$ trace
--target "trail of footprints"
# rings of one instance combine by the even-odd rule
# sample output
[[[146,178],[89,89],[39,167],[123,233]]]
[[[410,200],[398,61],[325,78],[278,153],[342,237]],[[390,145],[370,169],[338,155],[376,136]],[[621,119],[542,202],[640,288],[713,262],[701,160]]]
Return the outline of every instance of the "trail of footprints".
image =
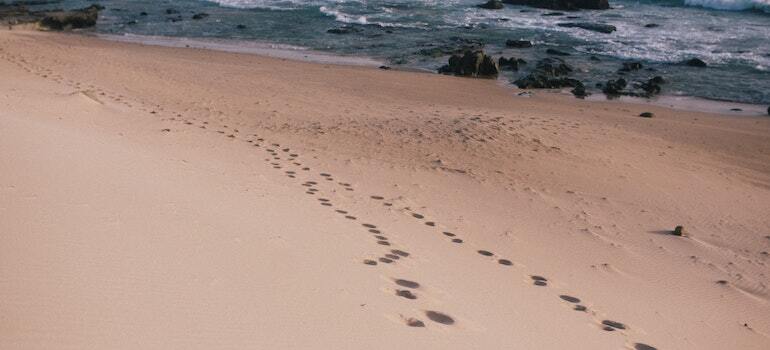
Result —
[[[288,167],[292,170],[282,170],[287,178],[295,179],[302,174],[312,177],[311,167],[299,161],[300,155],[289,148],[276,143],[269,143],[263,138],[255,134],[241,136],[238,129],[223,125],[217,130],[213,130],[207,121],[187,120],[179,113],[167,119],[221,134],[231,139],[238,139],[255,147],[264,149],[268,156],[264,159],[273,169],[280,170]],[[409,258],[412,254],[404,249],[394,248],[398,245],[384,233],[382,229],[372,223],[360,223],[360,227],[371,235],[374,243],[385,249],[381,255],[373,259],[364,259],[362,263],[369,266],[377,266],[381,264],[395,264],[400,260]],[[320,178],[304,181],[300,185],[308,196],[315,196],[319,205],[330,208],[336,213],[353,223],[359,219],[347,210],[335,207],[331,200],[318,196],[322,192],[318,187],[323,183],[339,186],[344,191],[356,191],[350,183],[336,181],[330,173],[317,173]],[[14,56],[5,51],[0,50],[0,57],[19,66],[28,72],[69,86],[83,92],[81,83],[66,79],[48,68],[38,68],[19,56]],[[108,92],[88,84],[89,89],[97,92],[99,96],[108,98],[115,102],[156,115],[165,112],[161,106],[150,106],[140,101],[133,104],[121,95]],[[411,301],[419,300],[420,283],[404,279],[393,279],[394,289],[393,296]],[[426,226],[436,228],[440,234],[454,244],[462,244],[467,243],[455,233],[440,229],[438,223],[429,220],[423,215],[406,208],[402,208],[412,217]],[[422,312],[426,320],[445,326],[452,326],[456,321],[448,314],[433,310],[426,310]],[[562,294],[557,297],[576,311],[589,313],[588,307],[581,303],[581,299],[566,294]],[[627,330],[629,326],[613,320],[606,319],[596,322],[600,329],[610,332]],[[504,267],[514,266],[513,262],[488,250],[476,250],[478,254]],[[426,323],[420,317],[412,316],[402,316],[405,325],[412,327],[426,327]],[[536,287],[548,287],[548,278],[537,275],[529,275],[529,282]],[[368,199],[379,202],[386,207],[392,207],[393,203],[386,201],[384,197],[379,195],[370,195]],[[655,347],[641,343],[633,343],[636,350],[655,350]],[[171,132],[168,127],[160,132]]]
[[[266,144],[265,138],[260,138],[256,135],[250,135],[254,137],[245,141],[257,147],[263,147],[268,156],[264,159],[275,169],[291,168],[293,170],[283,170],[284,175],[292,179],[297,178],[301,172],[310,177],[314,176],[310,167],[299,161],[300,155],[294,152],[289,148],[277,143]],[[377,225],[369,223],[360,223],[360,227],[371,235],[375,244],[386,247],[384,253],[374,259],[363,259],[362,263],[369,266],[377,266],[381,264],[396,264],[399,260],[409,258],[412,254],[405,250],[393,248],[396,244]],[[350,183],[337,181],[331,173],[319,172],[318,178],[305,181],[300,184],[304,189],[307,195],[316,197],[316,201],[322,206],[331,208],[334,212],[351,221],[360,220],[347,210],[335,207],[331,200],[320,196],[323,192],[319,187],[326,183],[338,187],[345,191],[356,191]],[[413,327],[426,327],[426,320],[445,326],[451,326],[456,322],[452,316],[436,310],[427,310],[423,312],[424,320],[417,316],[402,317],[406,326]],[[420,283],[403,279],[394,279],[393,296],[411,301],[419,300]],[[441,225],[426,218],[423,214],[413,211],[408,208],[402,208],[414,219],[426,226],[434,228],[444,237],[454,244],[467,243],[455,233],[440,229]],[[559,300],[569,305],[575,311],[595,315],[578,297],[560,293]],[[624,331],[628,330],[628,326],[620,322],[608,319],[596,320],[597,327],[607,332]],[[475,252],[480,256],[488,259],[503,267],[514,266],[513,262],[505,257],[501,257],[489,250],[480,249]],[[549,287],[549,281],[546,277],[538,275],[531,275],[527,278],[534,287]],[[367,198],[386,207],[392,207],[393,203],[388,202],[382,195],[371,195]],[[641,343],[634,343],[634,348],[640,350],[656,349],[655,347]],[[235,137],[233,133],[227,137]]]

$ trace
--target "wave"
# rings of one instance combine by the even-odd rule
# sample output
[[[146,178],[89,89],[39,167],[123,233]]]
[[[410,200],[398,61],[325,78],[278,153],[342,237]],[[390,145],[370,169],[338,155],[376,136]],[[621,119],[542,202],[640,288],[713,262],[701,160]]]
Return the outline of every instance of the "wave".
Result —
[[[767,12],[765,13],[770,13],[770,0],[684,0],[685,5],[715,9],[720,10],[738,11],[749,10],[757,10]]]
[[[335,21],[348,24],[369,25],[375,25],[381,27],[415,28],[420,28],[428,26],[428,24],[423,22],[402,23],[392,22],[374,21],[370,19],[370,16],[349,14],[336,9],[325,6],[320,6],[319,11],[325,15],[335,18]],[[386,15],[389,14],[387,10],[382,12]]]
[[[282,10],[294,10],[299,9],[308,4],[307,1],[276,0],[275,0],[206,0],[208,1],[216,3],[224,7],[228,7],[244,9],[259,9]]]

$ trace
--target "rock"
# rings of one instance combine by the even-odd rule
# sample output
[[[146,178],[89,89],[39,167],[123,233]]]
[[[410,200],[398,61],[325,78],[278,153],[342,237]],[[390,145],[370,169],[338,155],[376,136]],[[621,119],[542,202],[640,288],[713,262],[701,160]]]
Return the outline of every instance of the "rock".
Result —
[[[496,77],[499,73],[499,66],[492,58],[480,50],[472,51],[468,50],[462,55],[452,55],[449,59],[448,64],[439,68],[438,72],[444,74],[452,74],[461,76],[478,77]]]
[[[585,86],[581,83],[577,84],[571,91],[571,92],[575,97],[583,99],[589,95],[586,91]]]
[[[602,90],[608,97],[619,96],[621,95],[623,90],[627,87],[627,82],[624,78],[620,78],[616,80],[610,80],[604,85]]]
[[[378,68],[382,70],[390,70],[391,68],[391,67],[383,65],[378,67]]]
[[[639,62],[623,62],[622,67],[619,71],[623,72],[627,72],[639,70],[643,68],[642,64]]]
[[[560,58],[551,57],[540,60],[537,64],[535,69],[528,75],[513,82],[520,88],[549,88],[547,89],[569,87],[577,88],[579,94],[580,92],[579,86],[583,85],[580,81],[567,77],[574,69]]]
[[[767,110],[767,114],[770,115],[770,105]]]
[[[707,63],[702,60],[698,58],[691,58],[691,59],[683,61],[682,64],[693,67],[697,67],[702,68],[707,67]]]
[[[247,26],[242,24],[238,24],[237,26],[236,24],[236,29],[242,30],[247,28]]]
[[[573,11],[581,9],[610,9],[608,0],[503,0],[503,2],[507,4],[528,6],[538,8],[542,8],[561,11]]]
[[[542,15],[543,16],[562,16],[565,14],[562,12],[550,12]]]
[[[503,3],[499,0],[490,0],[483,4],[478,5],[476,6],[480,8],[487,9],[498,10],[503,8]]]
[[[198,20],[203,19],[209,16],[209,14],[205,13],[197,13],[192,16],[193,21],[194,20]]]
[[[655,115],[651,112],[643,112],[638,116],[645,118],[653,118],[654,116]]]
[[[643,26],[646,28],[655,28],[660,27],[660,25],[655,23],[650,23]]]
[[[165,11],[166,14],[169,15],[175,14],[179,14],[179,11],[173,8],[167,8]]]
[[[69,11],[64,11],[50,12],[43,18],[39,21],[39,25],[44,28],[55,30],[76,29],[86,28],[95,26],[98,18],[99,11],[103,9],[103,7],[98,5],[91,5],[91,6],[81,9]]]
[[[501,56],[498,61],[498,66],[502,69],[507,69],[515,71],[519,71],[519,62],[515,57],[507,58]]]
[[[148,14],[149,13],[142,11],[144,12],[142,12],[138,15],[143,16],[147,16]]]
[[[683,236],[687,233],[684,230],[683,226],[676,226],[674,230],[670,233],[673,235],[679,236]]]
[[[550,55],[565,56],[570,56],[570,54],[566,52],[561,51],[556,49],[552,49],[550,48],[546,50],[546,53]]]
[[[506,42],[506,46],[512,48],[530,48],[534,45],[531,41],[525,40],[507,40]]]
[[[600,23],[584,22],[567,22],[563,23],[556,24],[561,27],[574,28],[580,28],[586,30],[602,33],[608,34],[613,32],[617,30],[616,26],[605,24]]]

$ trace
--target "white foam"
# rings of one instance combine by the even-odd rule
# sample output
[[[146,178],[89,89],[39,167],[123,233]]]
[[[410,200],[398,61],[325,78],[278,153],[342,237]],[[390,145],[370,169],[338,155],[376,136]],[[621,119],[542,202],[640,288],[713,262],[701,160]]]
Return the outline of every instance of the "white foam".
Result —
[[[770,0],[684,0],[685,4],[689,6],[695,6],[720,10],[730,10],[734,11],[747,10],[761,10],[770,13]]]

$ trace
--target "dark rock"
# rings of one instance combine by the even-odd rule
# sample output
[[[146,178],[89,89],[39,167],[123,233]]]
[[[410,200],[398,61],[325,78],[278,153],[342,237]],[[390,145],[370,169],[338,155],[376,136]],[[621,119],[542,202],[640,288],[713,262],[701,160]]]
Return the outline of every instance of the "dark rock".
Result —
[[[583,99],[589,95],[586,91],[585,86],[581,83],[579,82],[571,91],[571,92],[575,97]]]
[[[237,26],[236,24],[236,29],[238,29],[242,30],[247,28],[247,26],[242,24],[238,24]]]
[[[146,16],[149,14],[146,12],[142,12],[138,15],[142,16]]]
[[[528,6],[538,8],[542,8],[561,11],[573,11],[581,9],[609,9],[609,5],[608,0],[503,0],[503,2],[507,4]]]
[[[660,25],[655,23],[650,23],[643,26],[646,28],[655,28],[660,27]]]
[[[192,19],[196,20],[200,20],[205,18],[209,16],[209,14],[200,12],[202,13],[197,13],[192,16]]]
[[[574,69],[560,58],[551,57],[540,60],[537,64],[534,70],[526,76],[513,82],[520,88],[546,88],[551,89],[556,88],[571,87],[576,88],[583,85],[580,81],[567,77]],[[577,92],[580,93],[580,87]]]
[[[489,56],[484,54],[484,52],[479,50],[475,51],[468,50],[462,56],[458,55],[452,55],[449,59],[448,64],[439,68],[438,72],[444,74],[452,74],[461,76],[478,77],[496,77],[499,73],[499,65]]]
[[[487,9],[498,10],[503,8],[503,3],[499,0],[490,0],[483,4],[478,5],[476,6],[480,8]]]
[[[516,48],[530,48],[534,45],[531,41],[525,40],[508,40],[506,41],[506,45],[507,47]]]
[[[550,55],[565,56],[570,56],[570,54],[566,52],[565,52],[555,49],[550,48],[546,50],[546,53]]]
[[[519,60],[518,60],[514,57],[509,58],[501,57],[500,57],[498,61],[498,66],[499,64],[500,69],[507,69],[515,71],[519,71]]]
[[[685,232],[683,226],[676,226],[674,230],[670,233],[673,235],[680,236],[684,236],[685,234]]]
[[[707,67],[707,63],[702,60],[698,58],[691,58],[691,59],[683,61],[682,64],[693,67],[697,67],[702,68]]]
[[[639,70],[643,68],[642,64],[639,62],[624,62],[622,66],[619,71],[623,72],[627,72]]]
[[[767,114],[770,115],[770,105],[767,110]]]
[[[91,6],[81,9],[69,11],[60,11],[47,13],[45,17],[41,19],[39,23],[41,27],[54,30],[75,29],[87,28],[95,26],[98,18],[99,11],[103,9],[103,7],[99,5],[91,5]]]
[[[654,116],[655,115],[651,112],[644,112],[639,115],[639,116],[645,118],[653,118]]]
[[[550,12],[542,15],[543,16],[562,16],[565,14],[562,12]]]
[[[386,70],[390,70],[391,68],[391,67],[383,65],[378,67],[380,68],[378,69]]]
[[[623,90],[627,87],[627,82],[624,78],[620,78],[616,80],[610,80],[604,85],[602,90],[606,95],[611,97],[613,96],[617,96],[621,95]]]
[[[175,14],[179,14],[179,11],[173,8],[167,8],[165,11],[166,14],[169,15]]]
[[[556,24],[561,27],[572,28],[580,28],[586,30],[602,33],[608,34],[613,32],[617,30],[616,26],[605,24],[600,23],[582,22],[567,22],[563,23]]]

